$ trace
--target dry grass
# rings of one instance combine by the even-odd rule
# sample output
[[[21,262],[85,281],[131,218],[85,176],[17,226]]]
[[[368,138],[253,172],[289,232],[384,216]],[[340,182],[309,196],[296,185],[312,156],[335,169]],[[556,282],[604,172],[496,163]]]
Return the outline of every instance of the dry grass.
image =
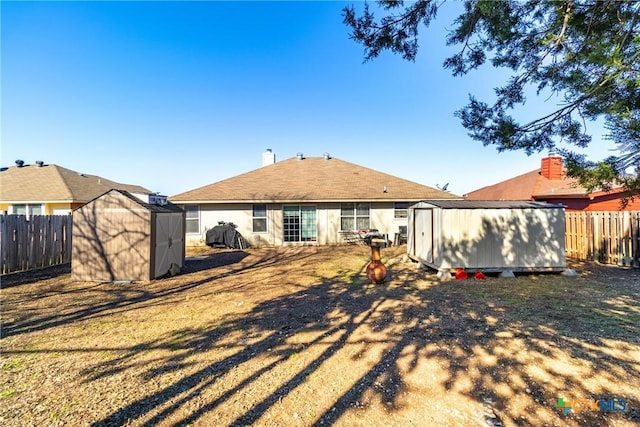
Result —
[[[636,425],[640,420],[640,271],[576,265],[581,277],[567,278],[557,275],[530,275],[517,278],[438,282],[433,273],[421,271],[402,259],[404,247],[383,249],[383,260],[391,271],[384,285],[368,285],[363,272],[369,257],[368,247],[307,247],[284,249],[253,249],[242,252],[205,250],[180,276],[146,283],[122,284],[72,283],[68,273],[48,278],[46,273],[3,277],[0,389],[0,423],[5,426],[84,425],[247,425],[264,426],[317,425]],[[592,410],[563,415],[554,407],[559,399],[624,399],[628,409],[623,413]]]

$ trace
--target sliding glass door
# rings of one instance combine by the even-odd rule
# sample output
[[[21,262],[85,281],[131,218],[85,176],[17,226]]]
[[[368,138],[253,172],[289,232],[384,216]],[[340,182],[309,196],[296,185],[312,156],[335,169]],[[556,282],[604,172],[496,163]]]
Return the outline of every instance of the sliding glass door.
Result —
[[[317,218],[315,206],[283,206],[283,222],[284,242],[313,242],[317,241]]]

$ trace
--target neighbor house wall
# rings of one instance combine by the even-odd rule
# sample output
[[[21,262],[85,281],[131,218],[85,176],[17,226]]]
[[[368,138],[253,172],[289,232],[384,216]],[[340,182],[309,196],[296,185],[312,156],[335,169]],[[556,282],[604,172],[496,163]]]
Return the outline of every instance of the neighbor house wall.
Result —
[[[599,193],[590,198],[550,198],[538,199],[549,203],[565,205],[567,212],[574,211],[589,211],[593,212],[600,211],[631,211],[640,210],[640,198],[637,197],[633,200],[629,200],[627,205],[623,207],[622,202],[622,195],[619,193]]]
[[[46,202],[42,203],[36,202],[28,202],[23,202],[0,203],[0,213],[3,212],[10,213],[8,212],[12,211],[12,206],[17,204],[38,205],[43,207],[42,215],[62,215],[71,214],[71,210],[81,206],[83,204],[79,203],[74,204],[68,203],[50,203]]]
[[[71,203],[46,203],[45,208],[46,214],[51,215],[62,215],[71,213]]]

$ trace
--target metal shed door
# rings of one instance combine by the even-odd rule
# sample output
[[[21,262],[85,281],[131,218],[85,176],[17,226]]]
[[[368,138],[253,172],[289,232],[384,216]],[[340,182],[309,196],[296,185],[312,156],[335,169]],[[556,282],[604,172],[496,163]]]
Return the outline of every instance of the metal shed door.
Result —
[[[181,215],[166,213],[156,214],[156,234],[155,261],[154,278],[164,275],[168,272],[172,263],[176,263],[181,268],[183,263],[182,257],[182,253],[184,242],[183,220]]]
[[[433,209],[415,209],[414,214],[414,229],[415,249],[417,258],[424,262],[434,263],[433,254]]]

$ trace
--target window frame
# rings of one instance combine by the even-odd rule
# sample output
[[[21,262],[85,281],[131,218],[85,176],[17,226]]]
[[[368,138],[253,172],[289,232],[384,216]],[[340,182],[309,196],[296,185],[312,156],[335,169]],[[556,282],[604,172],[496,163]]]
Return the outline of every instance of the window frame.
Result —
[[[364,229],[371,229],[371,204],[367,202],[345,202],[340,204],[340,231],[356,231]],[[352,229],[346,229],[344,226],[345,222],[350,220],[353,224]],[[367,223],[367,227],[359,227],[358,221],[366,219]],[[363,208],[366,208],[366,215],[362,214]]]
[[[394,219],[407,219],[408,217],[408,209],[411,204],[410,202],[394,202]],[[407,207],[403,207],[401,206],[406,206]],[[397,205],[401,205],[400,207]]]
[[[19,204],[15,204],[11,205],[11,210],[12,214],[17,215],[24,215],[28,218],[35,215],[45,215],[45,210],[43,204],[29,204],[21,203]],[[24,213],[17,213],[15,209],[19,207],[24,207]],[[33,211],[34,208],[38,208],[39,212],[35,213]]]
[[[266,204],[252,204],[252,233],[268,233],[268,210]],[[264,230],[256,230],[256,221],[264,221]],[[264,207],[264,216],[255,215],[258,207]],[[262,212],[257,212],[260,213]]]
[[[185,215],[185,234],[198,235],[201,233],[200,228],[200,221],[201,217],[200,213],[201,211],[199,205],[184,205]],[[195,222],[197,231],[189,231],[189,224]],[[196,218],[189,218],[189,212],[196,212]]]
[[[318,208],[314,205],[283,205],[282,210],[282,215],[283,233],[282,235],[283,243],[287,244],[308,243],[318,243]],[[313,221],[311,224],[313,228],[313,236],[308,237],[304,237],[305,231],[306,231],[305,226],[310,224],[305,224],[305,220],[309,219],[308,215],[303,214],[303,212],[313,212]],[[287,215],[285,211],[293,212],[297,212],[297,215]],[[291,218],[295,218],[296,220],[291,221]]]

